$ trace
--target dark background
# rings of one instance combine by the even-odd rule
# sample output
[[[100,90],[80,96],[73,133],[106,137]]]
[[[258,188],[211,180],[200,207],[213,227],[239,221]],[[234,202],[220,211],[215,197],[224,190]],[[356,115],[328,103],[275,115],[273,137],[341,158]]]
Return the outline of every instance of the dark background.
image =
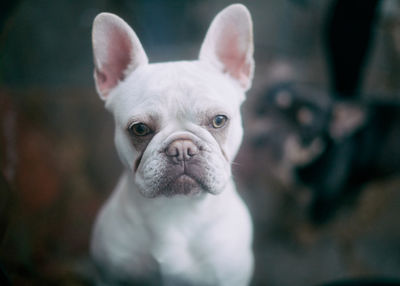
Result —
[[[76,1],[20,0],[0,4],[0,164],[0,265],[13,285],[91,285],[93,270],[88,254],[88,243],[94,218],[99,208],[112,190],[122,169],[113,146],[113,121],[95,92],[92,73],[93,68],[90,37],[93,18],[100,12],[106,11],[116,13],[127,21],[138,35],[151,62],[196,58],[203,38],[212,18],[232,1],[195,0],[191,1],[85,0]],[[356,201],[339,208],[333,217],[316,224],[308,215],[313,193],[292,174],[293,169],[283,156],[275,158],[270,154],[273,147],[266,142],[256,148],[252,142],[266,125],[257,125],[256,108],[268,88],[281,81],[305,84],[325,97],[337,100],[333,76],[332,57],[329,53],[329,25],[335,6],[335,0],[270,0],[266,1],[243,1],[253,15],[254,27],[256,73],[252,89],[243,108],[245,132],[244,144],[234,166],[235,178],[253,216],[255,227],[254,249],[257,260],[253,285],[312,285],[344,278],[367,277],[400,278],[400,178],[395,170],[387,176],[366,178]],[[396,0],[384,0],[374,7],[368,41],[355,54],[364,52],[354,86],[344,97],[363,103],[375,99],[398,103],[400,87],[400,6]],[[349,13],[347,23],[357,23],[365,12],[362,0]],[[336,40],[346,47],[338,54],[347,55],[357,37],[341,38],[341,32]],[[346,66],[339,73],[350,72]]]

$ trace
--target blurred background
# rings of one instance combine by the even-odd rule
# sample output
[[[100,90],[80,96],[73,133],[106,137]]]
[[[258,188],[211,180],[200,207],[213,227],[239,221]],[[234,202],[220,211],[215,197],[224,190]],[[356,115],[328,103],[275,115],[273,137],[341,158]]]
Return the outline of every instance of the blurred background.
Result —
[[[243,1],[253,16],[256,70],[253,86],[243,107],[245,132],[244,142],[234,164],[234,174],[242,196],[250,208],[255,228],[254,248],[256,263],[253,285],[316,285],[349,278],[400,280],[400,3],[396,0],[270,0],[266,1]],[[219,11],[232,2],[225,0],[79,0],[13,0],[0,3],[0,283],[11,281],[13,285],[92,285],[93,269],[88,254],[88,244],[95,215],[112,190],[122,169],[113,146],[113,121],[95,92],[92,74],[91,27],[94,16],[103,11],[116,13],[127,21],[137,33],[151,62],[196,58],[203,38],[211,20]]]

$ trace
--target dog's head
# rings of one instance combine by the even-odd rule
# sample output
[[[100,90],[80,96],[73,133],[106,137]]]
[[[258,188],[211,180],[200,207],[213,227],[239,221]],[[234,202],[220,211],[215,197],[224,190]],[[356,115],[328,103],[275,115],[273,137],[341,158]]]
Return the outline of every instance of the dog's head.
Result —
[[[245,91],[250,88],[254,70],[253,53],[252,24],[249,12],[244,6],[237,4],[228,7],[219,13],[212,22],[201,48],[198,61],[173,62],[150,64],[140,42],[132,29],[120,18],[112,14],[104,13],[98,15],[94,20],[92,36],[95,66],[94,74],[97,91],[106,104],[106,108],[113,113],[116,125],[115,142],[118,153],[123,163],[130,171],[141,193],[148,197],[155,197],[159,195],[194,194],[205,192],[216,194],[222,191],[229,180],[231,175],[230,165],[240,145],[242,133],[240,106],[245,98]]]

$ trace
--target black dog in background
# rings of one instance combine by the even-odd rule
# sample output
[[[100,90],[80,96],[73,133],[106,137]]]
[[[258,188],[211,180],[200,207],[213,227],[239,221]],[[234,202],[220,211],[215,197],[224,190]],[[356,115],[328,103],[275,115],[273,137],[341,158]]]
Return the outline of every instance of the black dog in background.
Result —
[[[329,91],[324,91],[291,82],[278,82],[266,89],[256,105],[256,113],[259,118],[267,117],[274,127],[253,139],[255,148],[265,145],[269,148],[282,149],[287,153],[294,153],[282,157],[292,161],[292,171],[296,183],[308,186],[312,193],[312,200],[309,209],[310,218],[315,223],[322,223],[327,221],[343,203],[353,201],[366,183],[400,171],[400,102],[390,102],[381,100],[367,101],[360,97],[363,76],[371,43],[373,39],[373,28],[380,2],[376,0],[354,1],[339,0],[334,2],[334,6],[328,18],[326,45],[328,64],[330,68],[331,86]],[[278,135],[277,128],[283,129],[283,135]],[[358,13],[361,5],[363,13]],[[287,144],[290,140],[295,143]]]
[[[325,137],[326,148],[323,154],[311,164],[297,170],[299,179],[313,188],[315,194],[311,208],[311,215],[314,221],[321,222],[328,218],[341,201],[357,194],[364,183],[370,180],[390,173],[399,170],[400,154],[396,147],[396,141],[400,140],[396,135],[400,135],[396,130],[400,127],[399,104],[376,102],[357,107],[364,113],[364,118],[350,135],[340,140],[335,140],[335,135]],[[331,94],[334,101],[341,100],[359,101],[363,77],[369,53],[374,37],[374,27],[381,1],[377,0],[353,1],[337,0],[333,5],[332,13],[328,15],[326,35],[326,44],[327,58],[331,76]],[[343,116],[352,116],[344,112]],[[363,6],[362,13],[358,13]],[[330,112],[334,112],[334,107]]]
[[[320,143],[320,150],[307,152],[307,156],[302,158],[302,162],[293,160],[293,170],[296,182],[310,187],[312,191],[312,201],[310,207],[310,215],[313,222],[322,223],[332,216],[337,208],[343,203],[356,198],[358,193],[366,183],[393,174],[400,171],[400,102],[392,102],[378,101],[364,102],[333,99],[323,92],[293,83],[282,83],[272,86],[263,96],[257,110],[258,117],[269,117],[277,129],[285,125],[286,135],[280,139],[282,142],[294,137],[296,141],[296,152],[304,150],[311,150],[316,141]],[[256,147],[272,143],[266,142],[266,138],[276,134],[273,130],[269,133],[260,135],[252,140]]]

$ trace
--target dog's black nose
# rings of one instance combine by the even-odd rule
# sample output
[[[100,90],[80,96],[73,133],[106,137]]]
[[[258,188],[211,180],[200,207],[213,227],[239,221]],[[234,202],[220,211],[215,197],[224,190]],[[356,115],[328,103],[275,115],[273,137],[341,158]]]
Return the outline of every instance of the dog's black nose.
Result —
[[[191,158],[199,153],[199,149],[191,140],[185,139],[178,139],[174,141],[166,148],[165,152],[168,157],[170,157],[175,160],[180,161],[187,161],[191,159]]]

